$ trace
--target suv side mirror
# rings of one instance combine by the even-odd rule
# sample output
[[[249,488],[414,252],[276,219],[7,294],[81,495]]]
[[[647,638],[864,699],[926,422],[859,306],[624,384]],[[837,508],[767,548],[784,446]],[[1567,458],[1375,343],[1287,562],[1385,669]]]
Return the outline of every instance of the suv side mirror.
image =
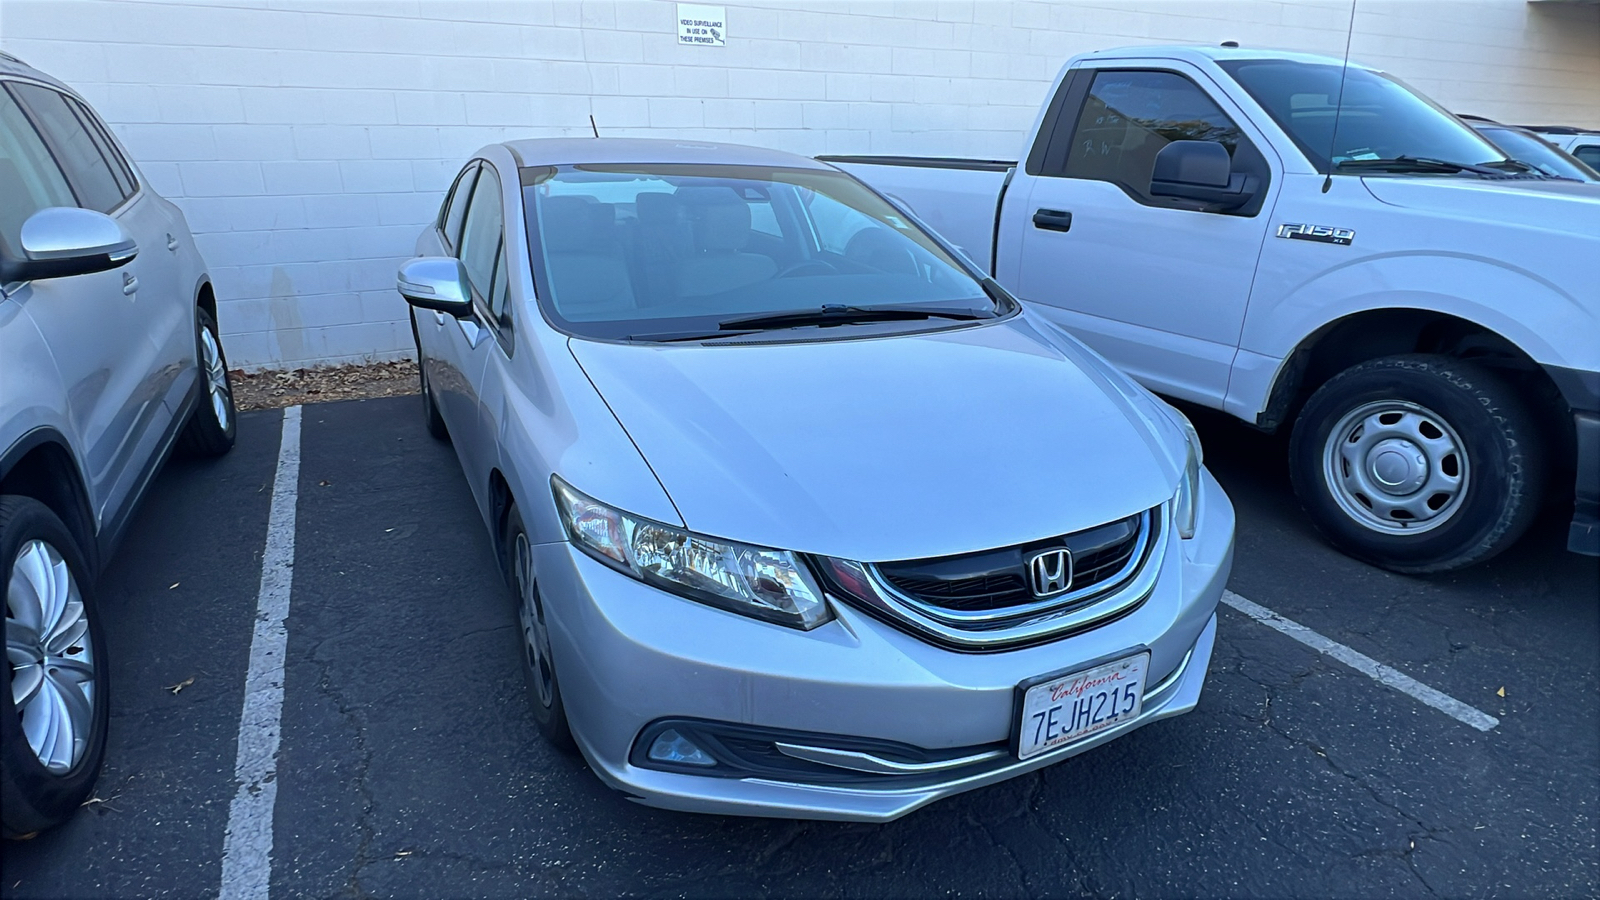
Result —
[[[406,301],[414,306],[464,318],[472,314],[471,289],[464,266],[459,259],[447,257],[418,257],[403,263],[397,274],[397,290]]]
[[[118,221],[98,211],[72,207],[52,207],[39,210],[22,223],[19,239],[22,258],[0,261],[0,282],[49,279],[94,273],[122,267],[137,256],[137,244]]]
[[[1231,159],[1226,148],[1212,141],[1178,140],[1170,143],[1159,151],[1155,159],[1149,193],[1153,196],[1171,197],[1206,202],[1228,211],[1246,205],[1254,196],[1259,182],[1253,175],[1231,172]]]

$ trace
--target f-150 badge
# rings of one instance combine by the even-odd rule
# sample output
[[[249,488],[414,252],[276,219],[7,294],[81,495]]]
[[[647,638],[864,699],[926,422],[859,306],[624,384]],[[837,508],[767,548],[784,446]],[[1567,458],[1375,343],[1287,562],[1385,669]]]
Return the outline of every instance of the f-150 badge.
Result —
[[[1284,223],[1280,225],[1277,232],[1277,237],[1281,238],[1312,241],[1341,245],[1350,245],[1353,241],[1355,233],[1352,229],[1340,228],[1328,226]]]

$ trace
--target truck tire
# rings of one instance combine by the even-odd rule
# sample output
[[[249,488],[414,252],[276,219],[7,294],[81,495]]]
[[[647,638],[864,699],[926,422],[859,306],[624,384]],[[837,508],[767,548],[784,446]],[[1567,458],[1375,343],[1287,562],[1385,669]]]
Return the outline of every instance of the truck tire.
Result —
[[[1512,545],[1530,526],[1543,496],[1544,460],[1540,429],[1508,382],[1481,365],[1447,356],[1412,354],[1371,360],[1344,371],[1320,387],[1308,400],[1295,423],[1290,446],[1290,471],[1296,493],[1315,526],[1334,545],[1351,556],[1396,572],[1413,574],[1451,571],[1488,559]]]
[[[0,495],[0,590],[4,591],[7,658],[0,675],[0,812],[5,837],[18,837],[61,824],[79,809],[94,785],[104,755],[109,707],[107,659],[88,568],[66,525],[48,508],[30,497]]]

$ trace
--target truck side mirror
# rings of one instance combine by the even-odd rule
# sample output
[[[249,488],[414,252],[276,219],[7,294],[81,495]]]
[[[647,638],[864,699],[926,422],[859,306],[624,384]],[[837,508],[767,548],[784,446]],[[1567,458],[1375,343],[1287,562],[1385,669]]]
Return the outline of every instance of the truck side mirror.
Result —
[[[1171,197],[1199,201],[1227,210],[1237,209],[1250,201],[1256,193],[1258,182],[1254,176],[1232,172],[1228,150],[1219,143],[1209,141],[1179,140],[1170,143],[1159,151],[1155,159],[1149,193],[1153,196]]]

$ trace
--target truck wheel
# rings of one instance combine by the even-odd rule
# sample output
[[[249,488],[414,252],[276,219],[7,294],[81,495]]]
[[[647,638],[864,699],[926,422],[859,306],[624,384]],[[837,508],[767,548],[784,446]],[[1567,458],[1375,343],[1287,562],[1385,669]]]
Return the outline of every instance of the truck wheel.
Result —
[[[236,411],[225,356],[215,320],[205,308],[196,308],[196,341],[201,397],[179,440],[181,448],[186,455],[211,457],[223,455],[233,448],[236,436]]]
[[[1461,568],[1492,557],[1514,543],[1532,522],[1542,497],[1544,456],[1538,427],[1513,389],[1493,372],[1477,364],[1445,356],[1414,354],[1367,361],[1336,376],[1314,392],[1295,423],[1290,448],[1290,468],[1295,491],[1318,530],[1334,545],[1353,557],[1402,573],[1440,572]]]
[[[92,788],[104,754],[108,717],[108,682],[106,656],[87,567],[68,529],[46,506],[28,497],[4,496],[0,498],[0,588],[4,588],[6,665],[0,666],[0,794],[4,835],[14,838],[61,824],[80,808]]]

